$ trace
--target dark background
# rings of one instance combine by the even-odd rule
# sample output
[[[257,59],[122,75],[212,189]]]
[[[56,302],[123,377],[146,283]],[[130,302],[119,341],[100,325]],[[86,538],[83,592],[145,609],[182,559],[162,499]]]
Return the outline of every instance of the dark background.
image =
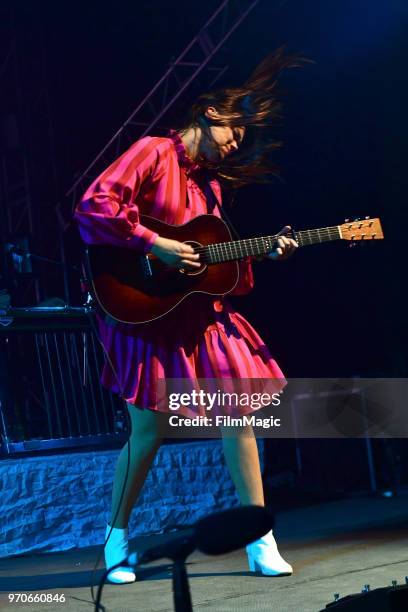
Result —
[[[407,376],[407,331],[404,292],[406,281],[405,235],[407,218],[406,191],[407,94],[408,6],[404,0],[335,0],[331,2],[314,0],[262,1],[258,5],[218,53],[217,62],[230,66],[220,85],[238,85],[267,53],[285,43],[289,51],[303,54],[316,62],[286,73],[281,82],[285,92],[284,124],[276,129],[285,146],[274,158],[281,168],[282,178],[269,185],[245,188],[239,192],[231,215],[242,236],[277,232],[284,223],[300,229],[340,224],[347,217],[381,216],[386,240],[349,249],[344,241],[301,249],[290,261],[256,264],[256,287],[250,296],[236,300],[236,305],[258,329],[287,376]],[[38,43],[45,51],[47,89],[54,136],[55,186],[38,204],[41,215],[33,244],[39,253],[51,256],[51,235],[58,236],[55,203],[64,201],[64,194],[141,100],[218,6],[220,1],[180,2],[27,2],[14,4],[14,28],[20,44],[22,71],[30,69],[30,49]],[[61,273],[50,270],[42,287],[43,297],[64,296]],[[32,157],[41,136],[38,125],[22,121],[21,142],[31,142]],[[35,83],[23,78],[21,87],[26,104],[35,98]],[[73,302],[80,303],[77,279],[71,277]],[[8,17],[2,20],[3,41],[11,27]],[[4,90],[3,109],[10,110]]]

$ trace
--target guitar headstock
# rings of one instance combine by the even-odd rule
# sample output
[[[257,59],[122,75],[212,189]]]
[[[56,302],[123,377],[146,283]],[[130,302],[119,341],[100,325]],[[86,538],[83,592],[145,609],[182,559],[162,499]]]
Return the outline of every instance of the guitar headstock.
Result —
[[[343,239],[352,241],[365,240],[375,240],[384,238],[380,220],[379,218],[370,219],[368,216],[363,220],[357,220],[350,222],[346,220],[345,224],[340,225],[341,237]]]

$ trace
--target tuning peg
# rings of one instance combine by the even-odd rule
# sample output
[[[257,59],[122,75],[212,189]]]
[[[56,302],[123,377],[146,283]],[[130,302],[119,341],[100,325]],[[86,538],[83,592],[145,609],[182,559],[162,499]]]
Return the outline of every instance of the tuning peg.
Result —
[[[396,587],[398,583],[397,582],[396,580],[392,580],[392,583],[391,583],[393,587]]]
[[[354,222],[355,220],[355,222],[360,221],[360,218],[358,217],[356,218],[355,218]]]
[[[351,220],[348,218],[346,220],[345,218],[345,223],[347,223]]]
[[[405,583],[408,584],[408,576],[405,576]]]
[[[340,598],[340,597],[339,593],[334,593],[334,601],[338,601]]]
[[[371,585],[368,584],[364,585],[364,586],[362,590],[362,593],[366,593],[370,591],[370,586]]]
[[[365,216],[365,219],[368,220],[371,218],[369,216]]]

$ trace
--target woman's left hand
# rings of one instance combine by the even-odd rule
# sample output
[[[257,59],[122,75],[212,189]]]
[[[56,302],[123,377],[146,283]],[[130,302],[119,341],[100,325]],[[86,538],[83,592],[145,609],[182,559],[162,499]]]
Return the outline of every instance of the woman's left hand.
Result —
[[[286,259],[294,253],[298,247],[298,243],[294,240],[290,238],[287,238],[284,234],[291,230],[291,226],[285,226],[279,233],[280,235],[277,242],[277,245],[272,252],[267,255],[268,258],[275,260],[282,260]]]

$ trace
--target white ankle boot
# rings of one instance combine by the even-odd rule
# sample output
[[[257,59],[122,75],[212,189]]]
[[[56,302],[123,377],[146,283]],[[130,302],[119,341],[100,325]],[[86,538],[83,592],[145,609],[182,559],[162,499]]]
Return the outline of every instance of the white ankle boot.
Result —
[[[105,564],[107,569],[120,562],[129,556],[128,535],[128,529],[113,528],[110,536],[104,550],[105,554]],[[124,566],[120,566],[108,574],[108,581],[118,584],[130,583],[135,582],[136,576],[132,568]],[[105,542],[111,529],[111,527],[108,523],[105,536]]]
[[[275,539],[270,531],[265,535],[247,546],[246,550],[248,557],[249,569],[253,572],[260,572],[264,575],[272,576],[289,575],[293,574],[293,567],[284,560],[279,553]]]

